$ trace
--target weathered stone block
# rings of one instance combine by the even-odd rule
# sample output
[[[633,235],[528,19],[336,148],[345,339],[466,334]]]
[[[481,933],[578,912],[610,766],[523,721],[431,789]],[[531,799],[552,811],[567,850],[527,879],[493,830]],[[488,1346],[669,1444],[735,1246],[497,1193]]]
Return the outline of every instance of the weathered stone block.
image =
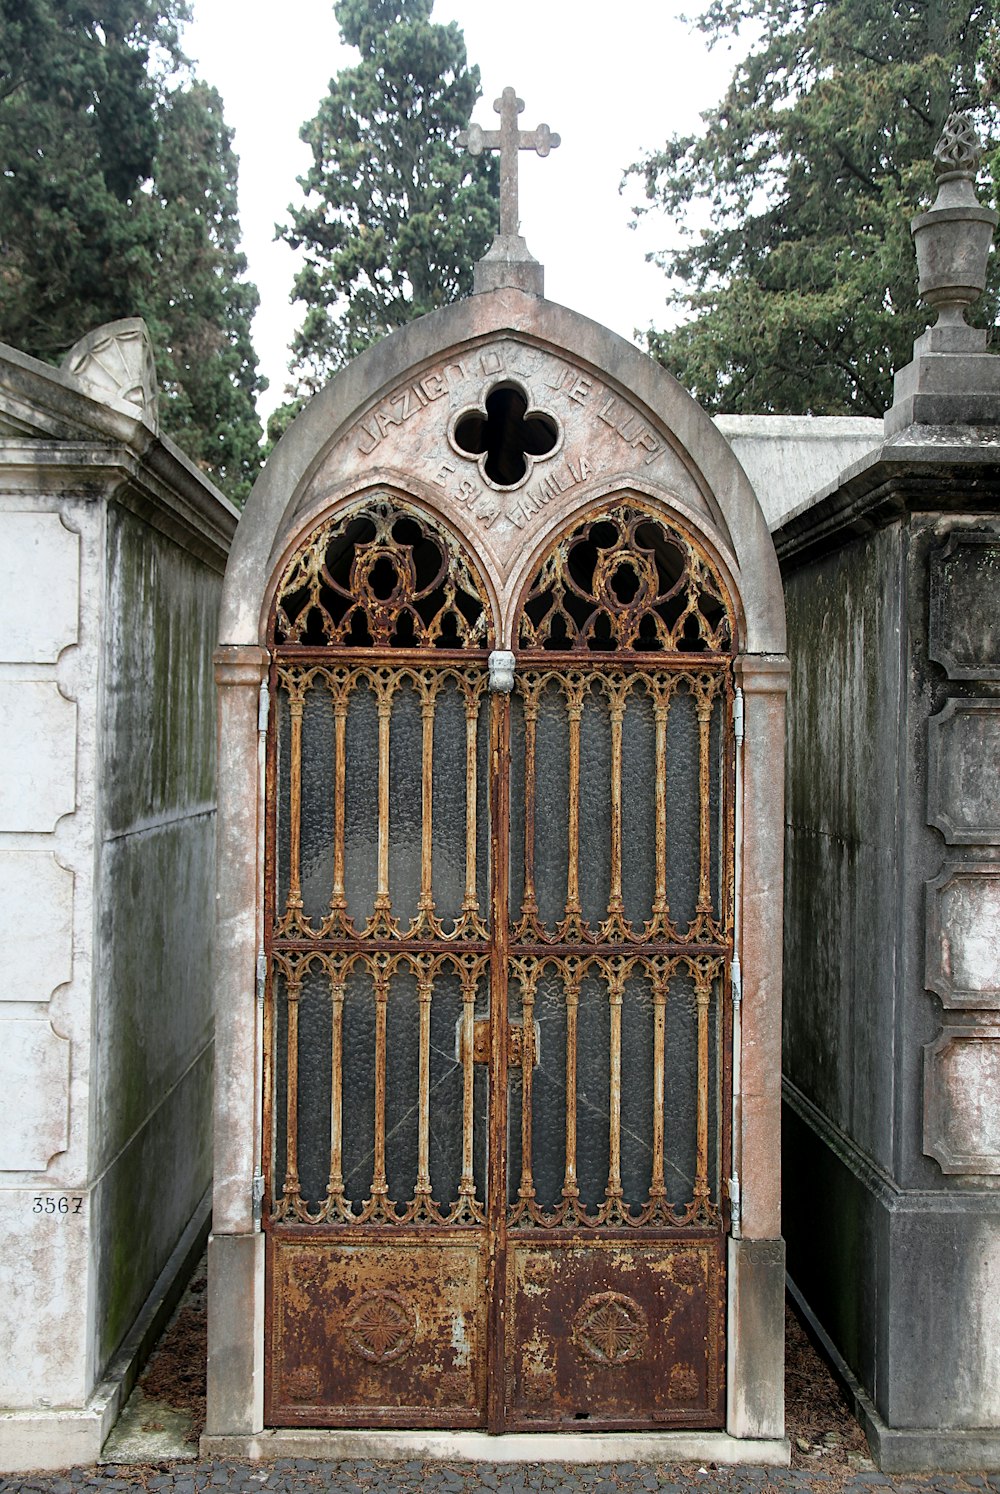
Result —
[[[950,865],[938,879],[927,884],[926,907],[926,986],[938,994],[946,1008],[1000,1008],[1000,862]]]
[[[87,1394],[87,1322],[78,1305],[88,1271],[90,1214],[88,1194],[42,1189],[0,1189],[0,1341],[8,1348],[0,1357],[0,1403],[6,1410],[28,1410],[81,1405]]]
[[[1000,679],[1000,535],[988,530],[954,531],[945,544],[930,555],[929,657],[944,667],[950,679]]]
[[[70,1043],[56,1034],[46,1020],[8,1019],[0,1023],[0,1171],[44,1171],[52,1157],[65,1148],[68,1140],[69,1074]]]
[[[928,823],[939,829],[949,844],[1000,844],[1000,701],[985,698],[949,699],[942,710],[928,721]]]
[[[1000,1174],[1000,1027],[944,1027],[939,1039],[925,1047],[924,1084],[924,1151],[936,1159],[944,1173],[991,1175]]]
[[[7,512],[0,513],[0,661],[33,663],[54,662],[63,648],[76,642],[78,634],[79,579],[79,536],[65,528],[57,513]]]
[[[63,696],[54,682],[6,680],[0,682],[0,825],[6,831],[50,832],[60,817],[75,807],[76,705]]]
[[[7,930],[17,930],[17,937],[0,939],[0,1001],[47,1001],[57,987],[72,978],[73,898],[74,874],[60,865],[50,853],[0,850],[0,924]]]
[[[731,1434],[743,1437],[782,1437],[784,1433],[784,1337],[785,1247],[782,1239],[750,1240],[729,1240],[730,1353],[727,1427]]]

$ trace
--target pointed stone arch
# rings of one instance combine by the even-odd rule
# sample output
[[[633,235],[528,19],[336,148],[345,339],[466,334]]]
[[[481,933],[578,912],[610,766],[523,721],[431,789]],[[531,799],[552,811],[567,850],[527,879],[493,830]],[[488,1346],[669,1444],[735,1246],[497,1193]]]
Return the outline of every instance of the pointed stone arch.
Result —
[[[386,496],[439,528],[479,584],[495,626],[488,646],[517,652],[516,619],[537,568],[564,538],[599,513],[645,513],[676,552],[656,573],[659,587],[623,651],[629,658],[659,634],[696,655],[699,637],[726,665],[731,802],[732,958],[724,974],[724,1028],[731,1085],[731,1177],[716,1179],[725,1225],[725,1434],[755,1459],[784,1456],[782,1396],[783,1250],[779,1214],[780,938],[785,657],[784,611],[777,562],[760,506],[730,447],[696,403],[664,371],[618,337],[570,311],[513,289],[473,297],[404,328],[363,354],[318,394],[281,438],[247,504],[227,572],[220,622],[220,813],[216,1177],[208,1439],[253,1438],[264,1426],[263,1244],[248,1182],[261,1168],[260,1100],[267,1053],[260,1006],[250,999],[257,972],[264,978],[263,832],[267,776],[262,750],[275,594],[310,538]],[[716,599],[701,609],[696,586],[677,607],[666,593],[695,556]],[[678,1361],[670,1375],[679,1396],[703,1374]],[[401,595],[400,573],[387,558],[383,589]],[[632,585],[653,587],[645,560],[633,568]],[[712,924],[705,908],[697,938]]]

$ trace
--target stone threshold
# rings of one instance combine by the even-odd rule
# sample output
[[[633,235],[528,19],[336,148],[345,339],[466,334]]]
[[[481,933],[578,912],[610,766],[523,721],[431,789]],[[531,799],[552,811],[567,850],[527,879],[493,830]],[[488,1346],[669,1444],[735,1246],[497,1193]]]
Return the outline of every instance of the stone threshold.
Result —
[[[478,1431],[380,1431],[281,1429],[243,1435],[203,1435],[200,1444],[200,1456],[219,1460],[264,1461],[299,1458],[320,1461],[393,1461],[418,1459],[453,1463],[504,1464],[641,1462],[667,1464],[686,1463],[788,1467],[791,1447],[787,1438],[741,1439],[722,1432],[507,1433],[494,1436]]]
[[[1000,1431],[989,1428],[893,1428],[883,1420],[873,1402],[817,1319],[791,1277],[785,1277],[788,1291],[799,1313],[845,1391],[853,1412],[865,1433],[874,1461],[881,1472],[890,1474],[939,1472],[954,1473],[976,1473],[1000,1471]]]

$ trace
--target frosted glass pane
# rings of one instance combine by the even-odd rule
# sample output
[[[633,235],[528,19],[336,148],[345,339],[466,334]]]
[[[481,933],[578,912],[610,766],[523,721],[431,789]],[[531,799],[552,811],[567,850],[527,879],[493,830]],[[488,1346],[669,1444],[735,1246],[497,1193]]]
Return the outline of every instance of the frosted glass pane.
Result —
[[[519,917],[524,895],[525,763],[524,710],[522,696],[515,690],[510,701],[510,820],[509,893],[510,915],[514,922]]]
[[[347,982],[343,1019],[344,1095],[343,1146],[345,1194],[356,1206],[370,1196],[373,1173],[374,1151],[374,1100],[375,1008],[371,976],[359,966],[352,969]]]
[[[622,881],[626,915],[637,933],[651,916],[655,885],[655,722],[652,703],[646,694],[633,689],[628,699],[622,734]]]
[[[720,886],[724,841],[722,781],[723,765],[723,724],[726,705],[724,697],[720,696],[714,703],[710,726],[710,824],[711,844],[710,881],[713,909],[717,918],[722,916],[722,910],[720,906]]]
[[[298,1015],[298,1075],[299,1081],[298,1136],[299,1173],[302,1196],[314,1207],[326,1195],[330,1160],[331,1018],[329,978],[324,970],[310,969],[303,982]]]
[[[374,693],[366,683],[360,682],[350,696],[346,735],[345,814],[345,886],[348,910],[357,927],[362,927],[373,911],[377,877],[378,742],[377,711]]]
[[[653,1005],[648,980],[634,974],[625,984],[622,1009],[621,1140],[621,1174],[625,1201],[634,1206],[643,1203],[648,1195],[652,1165],[653,1037]]]
[[[713,986],[709,1015],[709,1106],[708,1133],[710,1138],[708,1176],[710,1195],[717,1202],[720,1197],[720,1189],[722,1154],[722,1076],[723,1040],[721,982],[716,982]]]
[[[279,918],[286,907],[289,887],[290,827],[289,814],[290,792],[290,718],[288,696],[285,690],[279,688],[275,703],[277,722],[275,807],[275,907]]]
[[[301,882],[304,913],[316,926],[328,912],[333,880],[334,760],[334,727],[331,695],[323,683],[318,683],[306,693],[303,710],[301,761]]]
[[[462,1147],[463,1074],[459,1056],[459,1041],[463,1004],[460,983],[456,975],[442,972],[434,982],[431,1012],[431,1039],[430,1170],[433,1198],[444,1207],[457,1199],[461,1172]]]
[[[582,913],[593,929],[597,929],[606,916],[610,885],[610,812],[611,736],[608,702],[602,691],[594,687],[585,695],[580,730],[580,793],[579,882]]]
[[[578,1021],[577,1092],[578,1177],[581,1199],[589,1208],[595,1208],[604,1200],[609,1168],[610,1056],[610,1015],[606,982],[589,975],[581,984]]]
[[[511,1205],[517,1202],[522,1166],[521,1132],[522,1114],[521,1068],[509,1067],[508,1073],[507,1144],[508,1201]],[[508,1022],[513,1025],[521,1022],[523,1013],[520,984],[511,976],[507,989]]]
[[[273,1048],[274,1082],[272,1111],[273,1133],[272,1173],[271,1191],[273,1200],[280,1198],[287,1167],[287,1055],[288,1051],[287,986],[283,975],[276,967],[272,973],[271,999],[273,1003]]]
[[[420,700],[412,685],[406,683],[394,694],[390,722],[389,833],[390,893],[394,915],[403,930],[416,915],[420,890],[422,819],[422,725]]]
[[[669,714],[667,736],[666,807],[667,811],[666,866],[667,897],[674,922],[683,929],[695,916],[698,891],[700,846],[699,839],[699,731],[694,702],[688,691],[683,689],[674,694]]]
[[[413,1195],[416,1185],[418,1145],[419,1016],[415,978],[410,972],[398,971],[390,981],[386,1015],[386,1171],[390,1198],[398,1204],[408,1201]]]
[[[538,1045],[538,1061],[533,1072],[533,1163],[536,1194],[539,1202],[548,1209],[560,1201],[565,1169],[565,1066],[566,1014],[562,980],[547,969],[538,982],[534,1006],[534,1016]]]
[[[480,914],[489,925],[490,919],[490,890],[491,864],[490,841],[490,781],[489,777],[490,739],[490,709],[488,697],[481,698],[477,728],[477,890]]]
[[[536,888],[540,920],[545,926],[553,927],[562,919],[565,910],[568,868],[567,812],[569,776],[568,725],[564,698],[556,685],[546,685],[540,697],[536,733],[536,786],[535,839]]]
[[[437,914],[450,928],[460,915],[465,886],[466,826],[466,720],[464,699],[457,686],[449,680],[438,693],[434,730],[433,788],[433,891]]]
[[[666,1007],[665,1078],[665,1177],[668,1199],[674,1204],[686,1204],[693,1195],[696,1161],[697,1037],[697,1012],[693,984],[689,976],[676,974],[670,985]]]

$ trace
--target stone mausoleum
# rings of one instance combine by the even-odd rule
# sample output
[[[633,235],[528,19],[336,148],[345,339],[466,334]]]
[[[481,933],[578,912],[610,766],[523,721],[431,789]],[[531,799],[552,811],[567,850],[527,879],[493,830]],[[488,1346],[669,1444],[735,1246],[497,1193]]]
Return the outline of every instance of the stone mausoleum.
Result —
[[[212,1158],[207,1453],[257,1456],[365,1454],[785,1462],[782,1313],[786,1280],[847,1383],[876,1455],[887,1469],[1000,1465],[997,1334],[1000,998],[998,676],[1000,380],[983,336],[965,326],[996,218],[974,202],[975,150],[964,121],[951,121],[939,151],[940,198],[915,224],[923,294],[939,309],[883,421],[707,416],[661,368],[607,330],[549,301],[517,226],[516,151],[558,146],[549,129],[518,130],[519,100],[505,89],[498,132],[470,128],[469,150],[501,147],[501,227],[468,299],[388,336],[330,381],[279,442],[240,519],[156,432],[155,380],[140,323],[100,329],[56,371],[4,349],[0,372],[4,596],[0,887],[5,925],[24,932],[5,946],[1,1273],[16,1349],[0,1415],[0,1460],[10,1468],[92,1459],[206,1223]]]
[[[513,93],[502,99],[502,232],[477,270],[476,295],[390,335],[340,373],[288,429],[248,502],[226,572],[216,664],[220,704],[216,1172],[210,1252],[208,1450],[221,1454],[428,1450],[484,1456],[608,1456],[627,1433],[632,1454],[787,1461],[782,1398],[784,1259],[779,1220],[780,952],[785,655],[783,605],[774,549],[755,494],[725,439],[675,381],[617,336],[542,298],[542,272],[517,234],[511,175],[518,134]],[[556,144],[543,126],[519,145]]]
[[[143,323],[129,320],[100,328],[74,347],[60,370],[0,347],[0,995],[0,1469],[55,1467],[96,1460],[143,1355],[164,1321],[172,1286],[204,1238],[210,1210],[213,1013],[210,973],[214,885],[215,750],[211,666],[221,581],[237,512],[158,430],[153,353]]]

